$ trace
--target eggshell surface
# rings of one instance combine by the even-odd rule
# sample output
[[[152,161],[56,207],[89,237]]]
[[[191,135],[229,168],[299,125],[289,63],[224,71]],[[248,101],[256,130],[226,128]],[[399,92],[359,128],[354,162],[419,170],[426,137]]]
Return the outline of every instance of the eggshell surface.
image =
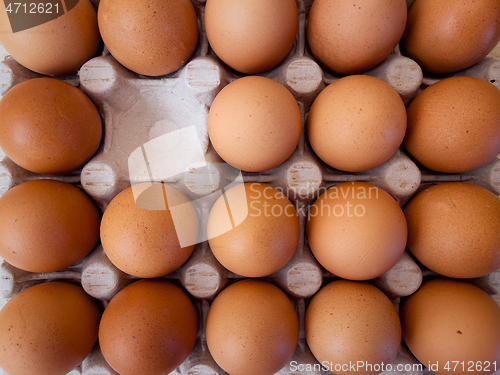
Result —
[[[94,249],[99,237],[99,227],[100,217],[97,208],[91,199],[80,189],[67,183],[53,180],[31,180],[23,183],[7,191],[0,199],[0,256],[14,266],[23,270],[33,272],[51,272],[64,269],[80,261]]]
[[[428,268],[442,275],[457,278],[471,278],[480,277],[500,269],[500,198],[493,193],[479,186],[467,183],[454,182],[435,185],[425,189],[412,198],[406,206],[404,211],[408,225],[408,248],[417,259]]]
[[[312,53],[317,60],[326,68],[341,74],[351,74],[360,73],[373,67],[381,62],[392,52],[399,42],[404,32],[407,16],[407,6],[405,0],[380,0],[376,1],[368,0],[314,0],[309,13],[307,23],[307,40]]]
[[[398,315],[393,305],[387,296],[377,288],[369,283],[344,280],[337,280],[323,287],[311,300],[305,314],[305,331],[307,342],[313,354],[320,363],[327,363],[329,370],[334,371],[336,375],[353,374],[375,374],[380,372],[381,364],[391,364],[396,357],[401,341],[401,327]],[[350,363],[363,364],[353,372]]]
[[[22,167],[33,172],[45,174],[58,174],[70,172],[80,167],[94,155],[100,144],[102,133],[102,125],[99,113],[92,101],[81,91],[67,83],[51,78],[38,78],[21,82],[9,90],[0,101],[0,146],[10,159]]]
[[[345,77],[333,82],[318,95],[312,105],[308,115],[307,125],[308,139],[315,153],[326,163],[332,167],[340,170],[354,172],[370,169],[376,167],[389,159],[401,145],[406,131],[406,109],[403,102],[397,93],[390,85],[378,78],[362,75],[354,75]]]
[[[279,288],[268,282],[255,279],[251,280],[247,279],[234,283],[227,287],[215,298],[208,312],[206,324],[206,337],[209,350],[218,365],[225,371],[233,375],[252,375],[256,374],[267,375],[274,374],[284,367],[290,360],[297,346],[299,333],[299,326],[297,314],[290,300]]]
[[[300,109],[294,97],[283,85],[269,78],[257,76],[247,76],[233,81],[221,90],[215,98],[210,109],[208,120],[208,133],[214,148],[224,161],[235,166],[244,171],[253,172],[260,172],[274,168],[286,161],[296,148],[300,138],[302,127],[302,119]]]
[[[306,226],[306,234],[312,252],[314,256],[322,266],[332,273],[343,278],[353,280],[368,280],[382,275],[394,266],[400,258],[406,246],[407,234],[407,225],[403,212],[395,200],[385,191],[373,185],[362,182],[346,182],[334,186],[324,192],[314,203],[310,208],[308,220]]]
[[[466,282],[452,279],[439,278],[424,282],[420,289],[402,303],[400,313],[404,340],[413,354],[426,366],[433,366],[432,371],[438,375],[449,374],[468,374],[472,373],[491,374],[495,372],[495,361],[497,365],[500,358],[500,308],[495,301],[482,290]]]
[[[0,311],[0,366],[11,375],[65,375],[81,363],[89,354],[97,341],[99,321],[101,314],[98,304],[79,286],[64,282],[51,282],[36,285],[24,290],[12,298]]]
[[[56,76],[76,73],[84,63],[93,57],[97,52],[100,42],[96,11],[89,0],[80,0],[73,3],[77,4],[66,12],[63,7],[62,2],[57,2],[59,6],[58,11],[62,14],[54,19],[20,31],[14,31],[9,19],[5,6],[11,4],[11,12],[17,12],[22,13],[24,8],[21,4],[29,5],[23,16],[40,17],[39,13],[34,15],[30,3],[20,3],[19,7],[13,2],[0,2],[0,43],[15,60],[27,68],[41,74]],[[49,4],[54,5],[56,0],[41,4],[48,8]],[[56,13],[55,5],[49,11]]]
[[[129,285],[116,294],[104,311],[99,328],[99,340],[103,356],[113,369],[122,375],[128,375],[144,373],[150,375],[163,375],[172,372],[187,358],[195,343],[198,331],[198,320],[196,308],[185,292],[180,287],[166,280],[140,280]]]
[[[106,209],[104,213],[101,225],[101,240],[104,251],[114,265],[122,271],[134,276],[145,278],[160,277],[176,270],[187,260],[193,251],[198,237],[199,224],[196,210],[189,200],[183,193],[167,184],[157,183],[143,183],[125,189],[114,198]]]
[[[407,110],[408,122],[404,145],[409,154],[421,165],[435,171],[447,173],[459,173],[469,171],[480,167],[495,159],[500,152],[500,90],[491,83],[479,78],[463,76],[458,76],[444,79],[426,88],[413,100]]]
[[[207,37],[211,47],[219,58],[232,68],[238,71],[249,74],[257,74],[273,68],[285,58],[293,46],[298,27],[298,12],[295,0],[276,0],[271,2],[264,0],[208,0],[205,9],[205,25]]]
[[[159,76],[173,73],[186,63],[195,50],[198,40],[198,23],[195,10],[190,0],[172,0],[152,2],[140,2],[133,0],[103,0],[99,2],[98,17],[99,29],[103,40],[109,51],[115,59],[127,68],[137,73],[150,76]]]
[[[480,61],[496,46],[500,39],[500,4],[495,0],[482,0],[458,2],[453,0],[434,1],[430,0],[416,0],[408,12],[408,20],[402,43],[405,53],[419,64],[423,70],[434,73],[446,73],[455,72],[469,67]]]
[[[291,259],[298,245],[300,228],[299,221],[295,208],[288,198],[280,191],[268,185],[259,183],[247,183],[230,189],[218,199],[212,208],[207,223],[207,233],[211,250],[224,267],[237,274],[248,277],[263,277],[279,270]],[[236,226],[230,225],[228,214],[228,208],[233,218],[245,217],[243,221]],[[225,202],[229,202],[229,207]]]

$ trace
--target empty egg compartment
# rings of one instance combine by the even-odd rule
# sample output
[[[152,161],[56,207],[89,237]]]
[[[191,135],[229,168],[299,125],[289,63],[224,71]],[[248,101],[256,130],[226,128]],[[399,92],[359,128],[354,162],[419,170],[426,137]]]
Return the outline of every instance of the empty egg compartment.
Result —
[[[210,145],[206,123],[210,106],[217,93],[230,82],[242,76],[224,65],[212,52],[203,32],[193,57],[182,69],[166,77],[152,78],[133,73],[122,66],[106,51],[84,64],[78,75],[60,78],[78,87],[91,98],[98,108],[104,123],[103,141],[97,154],[80,170],[57,176],[37,175],[16,165],[0,152],[0,195],[24,181],[40,178],[58,179],[81,186],[94,200],[102,212],[119,192],[132,184],[142,182],[163,181],[179,189],[193,202],[202,223],[206,223],[211,207],[224,188],[234,181],[239,172],[227,166]],[[305,234],[308,209],[320,192],[341,182],[358,181],[368,182],[388,191],[402,207],[419,190],[430,184],[452,181],[468,181],[500,195],[500,159],[481,168],[464,174],[446,175],[419,168],[402,149],[380,166],[363,172],[347,173],[330,168],[316,156],[308,143],[305,130],[307,114],[313,101],[324,87],[342,77],[322,68],[308,50],[305,34],[306,19],[312,0],[298,0],[299,29],[293,49],[283,62],[263,75],[278,81],[290,90],[299,104],[303,120],[302,134],[297,148],[287,161],[274,169],[260,173],[242,173],[242,182],[262,182],[283,191],[297,209],[300,223],[299,245],[292,259],[279,271],[265,278],[278,286],[290,296],[299,315],[300,329],[299,344],[291,361],[315,371],[296,371],[289,364],[278,373],[283,375],[302,373],[325,374],[305,343],[304,316],[308,301],[324,284],[336,277],[323,269],[312,255]],[[200,321],[200,328],[195,348],[186,360],[173,374],[225,374],[209,354],[205,339],[204,324],[211,301],[223,288],[241,277],[225,269],[212,254],[206,240],[197,244],[191,257],[182,267],[164,277],[184,287],[196,302]],[[99,245],[84,260],[65,270],[44,274],[21,271],[5,262],[1,265],[2,297],[8,299],[29,286],[49,280],[66,280],[81,284],[88,294],[99,300],[104,307],[119,290],[138,279],[115,268]],[[414,61],[402,55],[398,46],[384,62],[364,73],[384,80],[396,90],[406,105],[426,86],[445,77],[425,75]],[[432,275],[406,251],[398,263],[390,271],[372,281],[398,306],[400,298],[417,291],[424,277]],[[184,144],[174,147],[171,154],[154,155],[162,146],[175,144],[175,140],[164,138],[169,134],[184,131],[194,134],[207,163],[203,169],[196,165],[185,165],[186,173],[172,175],[162,169],[161,158],[168,157],[181,161]],[[9,57],[0,64],[0,95],[19,82],[41,76],[22,67]],[[500,62],[487,58],[476,65],[454,75],[468,75],[485,79],[500,87]],[[70,374],[115,374],[96,347],[86,360]],[[403,344],[393,366],[401,364],[407,374],[422,374],[422,368]],[[500,270],[489,275],[470,281],[490,294],[500,293]],[[131,166],[142,165],[144,156],[148,156],[149,174],[131,172]],[[204,1],[193,1],[201,26],[203,22]]]

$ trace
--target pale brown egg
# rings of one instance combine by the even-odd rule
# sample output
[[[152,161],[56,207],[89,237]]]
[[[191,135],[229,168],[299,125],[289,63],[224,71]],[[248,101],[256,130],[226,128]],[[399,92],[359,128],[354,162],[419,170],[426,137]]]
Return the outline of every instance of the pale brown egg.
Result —
[[[343,278],[354,280],[367,280],[380,276],[392,268],[400,258],[406,246],[407,234],[407,225],[403,212],[395,200],[385,191],[373,185],[362,182],[346,182],[334,186],[325,191],[314,203],[310,208],[306,229],[307,239],[312,252],[315,257],[322,266],[332,273]]]
[[[500,268],[500,198],[495,194],[479,186],[466,183],[454,182],[435,185],[423,190],[411,199],[404,210],[408,225],[408,248],[417,259],[425,266],[441,275],[457,278],[473,278],[483,276]]]
[[[207,223],[207,233],[211,250],[220,263],[229,270],[237,274],[247,277],[263,277],[275,272],[282,268],[292,257],[298,245],[300,228],[297,213],[292,203],[281,191],[263,183],[249,183],[233,187],[217,200],[211,210]],[[238,217],[242,219],[235,222]]]
[[[377,288],[369,283],[344,280],[337,280],[323,287],[312,299],[307,308],[305,316],[305,333],[308,345],[316,359],[328,369],[338,375],[353,374],[363,374],[368,375],[380,373],[387,365],[392,363],[396,357],[401,343],[401,327],[397,311],[387,296]]]
[[[143,183],[125,189],[112,200],[104,212],[101,225],[101,243],[106,254],[113,264],[122,271],[131,275],[143,278],[150,278],[163,276],[175,270],[185,263],[193,251],[198,238],[199,222],[195,208],[189,200],[183,193],[167,184],[157,183]]]
[[[276,0],[272,1],[262,0],[207,0],[205,10],[205,27],[208,40],[216,55],[225,63],[232,68],[243,73],[254,74],[266,71],[274,67],[285,58],[293,46],[298,27],[298,13],[296,0]]]
[[[12,161],[24,168],[37,173],[48,174],[56,174],[67,173],[83,166],[95,153],[99,147],[102,135],[102,125],[99,113],[92,101],[81,91],[75,87],[65,82],[50,78],[38,78],[21,82],[9,90],[0,101],[0,147]]]
[[[451,374],[491,374],[498,370],[500,359],[500,308],[495,301],[482,290],[466,282],[452,279],[439,278],[424,282],[418,291],[405,300],[401,306],[400,315],[402,327],[403,337],[410,350],[422,364],[438,375]]]
[[[0,311],[0,367],[11,375],[64,375],[71,371],[83,361],[90,353],[97,341],[99,321],[101,316],[99,305],[79,286],[65,282],[51,282],[36,285],[24,290],[12,298]]]
[[[153,2],[145,2],[133,0],[100,0],[98,14],[99,29],[103,40],[109,51],[115,59],[127,68],[137,73],[150,76],[159,76],[169,74],[177,70],[185,64],[194,52],[198,41],[198,23],[195,10],[190,0],[168,0]]]
[[[454,0],[416,0],[408,12],[408,20],[402,43],[405,53],[419,64],[426,71],[436,73],[449,73],[467,68],[480,61],[496,46],[500,39],[500,5],[497,0],[479,0],[458,2]]]
[[[277,287],[266,281],[255,279],[247,279],[235,283],[224,289],[214,300],[208,312],[206,323],[206,338],[209,351],[219,366],[225,371],[233,375],[271,375],[276,373],[284,367],[290,360],[295,351],[298,342],[299,332],[299,324],[297,314],[289,298]]]
[[[405,0],[382,0],[378,1],[368,0],[314,0],[309,13],[307,23],[307,40],[312,53],[317,60],[326,68],[338,73],[345,74],[361,73],[375,66],[381,62],[392,52],[399,42],[404,32],[407,16],[407,6]]]
[[[297,102],[291,93],[283,85],[269,78],[258,76],[249,76],[235,80],[222,89],[215,98],[210,109],[208,119],[208,133],[214,148],[224,161],[235,166],[244,171],[253,172],[260,172],[274,168],[286,161],[296,148],[300,138],[302,127],[302,119],[300,109]]]
[[[141,280],[128,285],[115,295],[104,311],[99,328],[99,342],[104,357],[111,367],[121,375],[134,375],[138,374],[159,375],[168,374],[173,371],[187,358],[194,346],[198,332],[198,320],[197,311],[193,303],[183,289],[169,281],[158,279],[156,280]]]
[[[15,267],[32,272],[51,272],[64,269],[80,261],[93,250],[99,238],[99,229],[100,215],[93,201],[80,189],[67,183],[53,180],[33,180],[18,185],[6,192],[0,199],[0,256]]]
[[[406,109],[402,100],[396,91],[388,84],[382,80],[374,77],[363,75],[354,75],[342,78],[330,84],[315,99],[308,114],[307,131],[309,141],[315,153],[326,163],[332,167],[343,171],[356,172],[373,168],[388,160],[400,146],[404,138],[406,127]]]
[[[462,76],[458,76],[442,80],[428,87],[413,100],[407,111],[408,121],[404,144],[405,148],[417,162],[425,167],[439,172],[452,173],[460,173],[478,168],[494,160],[500,152],[500,90],[490,83],[479,78]]]
[[[78,1],[59,1],[23,3],[5,2],[0,2],[0,43],[15,60],[27,68],[41,74],[52,75],[65,75],[77,72],[83,64],[95,55],[100,43],[100,36],[98,28],[96,11],[89,0],[80,0]],[[6,4],[10,4],[10,13],[6,9]]]

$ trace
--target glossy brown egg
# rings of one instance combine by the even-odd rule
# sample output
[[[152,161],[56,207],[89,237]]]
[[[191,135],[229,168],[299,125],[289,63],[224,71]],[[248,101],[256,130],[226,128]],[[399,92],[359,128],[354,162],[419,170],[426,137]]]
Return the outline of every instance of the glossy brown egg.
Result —
[[[137,73],[150,76],[157,76],[169,74],[177,70],[186,63],[195,50],[198,40],[198,23],[195,10],[190,0],[169,0],[154,2],[145,2],[133,0],[103,0],[99,2],[98,17],[99,29],[103,40],[109,51],[115,59],[127,68]]]
[[[408,248],[417,259],[427,267],[441,275],[457,278],[473,278],[483,276],[500,268],[500,198],[495,194],[479,186],[466,183],[454,182],[452,183],[443,183],[426,188],[413,197],[406,206],[404,211],[408,225]]]
[[[191,203],[183,193],[167,184],[155,183],[144,183],[127,188],[117,195],[109,204],[104,213],[101,225],[101,240],[104,251],[113,264],[122,271],[134,276],[145,278],[160,277],[176,270],[187,260],[193,251],[198,238],[199,223],[196,211]],[[177,208],[172,215],[172,207]]]
[[[104,311],[99,328],[99,342],[104,357],[113,369],[122,375],[135,375],[141,373],[151,375],[161,375],[168,374],[176,369],[187,357],[193,348],[197,337],[198,329],[198,320],[196,308],[186,293],[178,286],[168,281],[158,279],[156,280],[141,280],[129,285],[116,294]]]
[[[402,100],[396,91],[388,84],[382,80],[374,77],[363,75],[355,75],[345,77],[333,82],[318,95],[312,105],[308,115],[307,125],[308,139],[315,153],[326,163],[332,167],[343,171],[356,172],[373,168],[388,160],[400,146],[404,138],[406,127],[406,109]]]
[[[363,374],[368,375],[380,373],[383,365],[391,364],[396,357],[401,343],[401,326],[397,312],[390,300],[383,292],[369,283],[344,280],[339,280],[331,283],[322,288],[312,299],[307,308],[305,316],[305,333],[308,345],[316,359],[328,369],[338,375],[355,374]],[[354,369],[350,364],[355,364]]]
[[[271,375],[276,373],[284,367],[290,360],[297,346],[299,334],[299,324],[297,314],[289,298],[277,287],[266,281],[254,279],[247,279],[235,283],[226,288],[215,298],[208,312],[206,323],[206,334],[207,344],[211,354],[219,366],[226,372],[236,375]]]
[[[99,229],[100,215],[93,201],[80,189],[67,183],[53,180],[33,180],[18,185],[6,192],[0,199],[0,256],[15,267],[32,272],[51,272],[61,270],[78,262],[93,250],[99,238]]]
[[[207,233],[211,250],[220,263],[229,270],[237,274],[248,277],[263,277],[275,272],[282,268],[292,257],[298,245],[300,228],[297,213],[292,203],[282,192],[268,185],[259,183],[248,183],[233,187],[217,200],[211,210],[207,223]]]
[[[404,144],[407,150],[418,163],[425,167],[439,172],[452,173],[460,173],[478,168],[494,160],[500,152],[500,90],[491,83],[479,78],[462,76],[458,76],[442,80],[426,88],[412,101],[407,111],[408,121]]]
[[[64,282],[51,282],[36,285],[24,290],[15,296],[0,310],[0,366],[8,373],[14,375],[64,375],[71,371],[83,361],[90,353],[97,341],[99,321],[101,314],[99,306],[80,286]]]
[[[82,65],[96,54],[100,43],[100,36],[97,24],[97,14],[90,0],[81,0],[77,1],[65,1],[65,8],[62,1],[38,2],[24,3],[0,2],[0,43],[15,60],[27,68],[41,74],[57,76],[76,73]],[[25,28],[20,26],[30,23],[25,19],[35,17],[35,23],[33,27]],[[10,23],[8,15],[12,15],[16,11],[21,17]],[[11,12],[7,12],[5,6],[11,4]],[[43,23],[37,22],[41,19],[48,20]],[[58,17],[52,19],[52,15],[60,14]],[[72,3],[75,5],[70,8],[66,7]],[[36,4],[37,8],[32,8],[32,4]],[[43,10],[38,13],[41,5]]]
[[[498,370],[498,364],[500,360],[500,308],[495,301],[482,290],[464,281],[441,278],[424,282],[420,289],[402,303],[400,313],[403,336],[406,343],[411,351],[422,364],[438,375],[451,374],[491,374]]]
[[[20,166],[33,172],[45,174],[56,174],[67,173],[83,166],[96,152],[100,144],[102,133],[102,125],[98,110],[93,103],[83,92],[67,83],[51,78],[39,78],[25,81],[18,84],[9,90],[0,101],[0,146],[10,159]]]
[[[341,74],[351,74],[360,73],[369,69],[380,63],[392,52],[399,42],[404,32],[407,16],[407,6],[405,0],[383,0],[379,1],[365,0],[314,0],[309,13],[307,23],[307,40],[312,53],[317,60],[326,68]]]
[[[426,71],[436,73],[448,73],[467,68],[478,62],[492,50],[500,40],[500,5],[497,0],[479,0],[458,2],[454,0],[416,0],[409,11],[407,26],[403,38],[403,45],[405,53],[419,64]]]
[[[249,74],[257,74],[268,70],[274,67],[284,59],[290,51],[294,43],[298,27],[298,13],[296,0],[207,0],[205,10],[205,25],[207,37],[211,47],[219,58],[230,67],[238,71]]]
[[[315,257],[322,266],[332,273],[343,278],[354,280],[368,280],[382,275],[394,266],[400,258],[406,246],[407,234],[407,225],[403,212],[395,200],[385,191],[373,185],[362,182],[346,182],[334,186],[324,192],[314,203],[310,208],[306,229],[307,238],[312,252]]]

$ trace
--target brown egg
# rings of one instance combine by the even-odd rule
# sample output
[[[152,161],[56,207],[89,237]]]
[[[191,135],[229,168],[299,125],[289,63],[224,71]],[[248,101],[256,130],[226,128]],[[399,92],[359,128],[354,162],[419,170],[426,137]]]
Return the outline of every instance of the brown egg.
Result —
[[[481,187],[466,183],[455,182],[435,185],[422,191],[412,198],[405,208],[404,212],[408,223],[408,248],[419,261],[432,270],[445,276],[457,278],[473,278],[483,276],[500,268],[500,198],[493,193]]]
[[[212,208],[207,223],[207,233],[211,250],[220,263],[229,270],[237,274],[247,277],[261,277],[266,276],[279,270],[291,259],[298,245],[300,228],[297,213],[292,203],[282,192],[268,185],[259,183],[248,183],[243,185],[238,185],[228,190],[216,202]],[[242,221],[234,221],[240,217]]]
[[[380,63],[392,52],[399,42],[404,32],[407,16],[407,6],[405,0],[382,0],[378,1],[366,0],[314,0],[309,13],[307,25],[307,39],[312,53],[317,60],[327,68],[337,73],[346,74],[360,73],[369,69]]]
[[[411,103],[407,110],[408,120],[407,131],[404,141],[404,145],[413,158],[424,167],[440,172],[451,173],[460,173],[478,168],[495,159],[500,152],[500,90],[487,81],[473,77],[458,76],[441,80],[422,91]]]
[[[409,11],[407,26],[403,38],[403,46],[406,54],[413,59],[426,71],[436,73],[450,73],[469,67],[483,59],[496,45],[500,39],[500,5],[497,0],[479,0],[458,2],[454,0],[416,0]]]
[[[209,351],[219,366],[225,371],[233,375],[269,375],[277,373],[289,362],[296,349],[299,333],[299,324],[297,314],[289,298],[277,287],[266,281],[254,279],[247,279],[235,283],[224,289],[214,300],[208,312],[206,323],[206,338]]]
[[[387,296],[374,286],[368,283],[343,280],[337,280],[323,287],[311,300],[305,313],[305,334],[308,345],[316,359],[328,369],[338,375],[351,374],[376,374],[385,370],[387,365],[392,363],[396,357],[401,341],[401,327],[398,315],[393,305]]]
[[[219,155],[228,163],[234,165],[244,171],[253,172],[260,172],[276,167],[286,161],[296,148],[300,138],[302,127],[302,121],[300,109],[293,95],[281,84],[269,78],[257,76],[249,76],[235,80],[222,89],[215,98],[210,109],[208,119],[208,131],[212,144]]]
[[[97,22],[97,16],[92,4],[89,0],[80,0],[78,1],[57,1],[29,3],[0,2],[0,42],[10,55],[19,63],[29,69],[41,74],[52,75],[65,75],[77,72],[83,64],[95,55],[101,42]],[[5,4],[10,4],[10,12],[6,11]],[[38,8],[32,8],[32,4],[36,4]]]
[[[53,180],[33,180],[18,185],[6,192],[0,199],[0,256],[15,267],[32,272],[51,272],[61,270],[78,262],[93,250],[99,238],[99,213],[93,201],[81,190],[74,186],[67,183]]]
[[[332,273],[343,278],[354,280],[367,280],[380,276],[392,268],[400,258],[406,246],[407,234],[407,225],[403,212],[395,200],[385,191],[368,183],[360,182],[346,182],[334,186],[324,192],[314,203],[310,208],[306,231],[309,244],[313,254],[322,266]]]
[[[298,27],[298,13],[296,0],[275,0],[271,2],[264,0],[207,0],[205,10],[205,25],[207,37],[211,47],[219,58],[232,68],[243,73],[254,74],[266,71],[274,67],[285,58],[293,46]]]
[[[186,63],[195,50],[198,39],[198,24],[195,10],[190,0],[167,0],[155,2],[145,2],[133,0],[101,0],[99,4],[98,15],[99,30],[106,46],[115,59],[127,68],[137,73],[150,76],[159,76],[169,74],[177,70]]]
[[[104,251],[113,264],[122,271],[134,276],[145,278],[160,277],[176,270],[188,259],[193,251],[198,238],[199,223],[197,213],[189,199],[178,190],[166,184],[156,183],[143,183],[126,189],[113,198],[103,215],[101,226],[101,240]]]
[[[64,282],[51,282],[36,285],[24,290],[15,296],[4,306],[0,312],[0,367],[11,375],[64,375],[71,371],[77,366],[89,355],[97,340],[99,321],[101,314],[98,304],[79,286]]]
[[[99,342],[104,357],[111,367],[122,375],[133,375],[137,374],[158,375],[168,374],[173,371],[187,358],[194,346],[198,331],[198,320],[196,308],[186,293],[178,286],[168,281],[158,279],[156,280],[141,280],[128,285],[115,295],[103,313],[99,329]]]
[[[406,131],[406,109],[402,100],[395,90],[387,83],[377,78],[364,75],[354,75],[342,78],[332,83],[319,94],[314,101],[308,114],[307,127],[309,141],[315,153],[326,163],[332,167],[340,170],[352,172],[362,171],[376,167],[389,159],[401,145]]]
[[[69,172],[81,167],[94,155],[98,148],[101,140],[102,130],[101,118],[94,104],[83,92],[67,83],[51,78],[38,78],[21,82],[9,90],[0,101],[0,146],[9,158],[20,166],[33,172],[47,174],[59,174]]]
[[[446,279],[432,279],[423,283],[419,290],[402,303],[400,313],[403,337],[410,350],[422,364],[438,375],[449,374],[469,374],[473,373],[492,374],[497,370],[500,359],[500,308],[495,301],[482,290],[464,281]]]

